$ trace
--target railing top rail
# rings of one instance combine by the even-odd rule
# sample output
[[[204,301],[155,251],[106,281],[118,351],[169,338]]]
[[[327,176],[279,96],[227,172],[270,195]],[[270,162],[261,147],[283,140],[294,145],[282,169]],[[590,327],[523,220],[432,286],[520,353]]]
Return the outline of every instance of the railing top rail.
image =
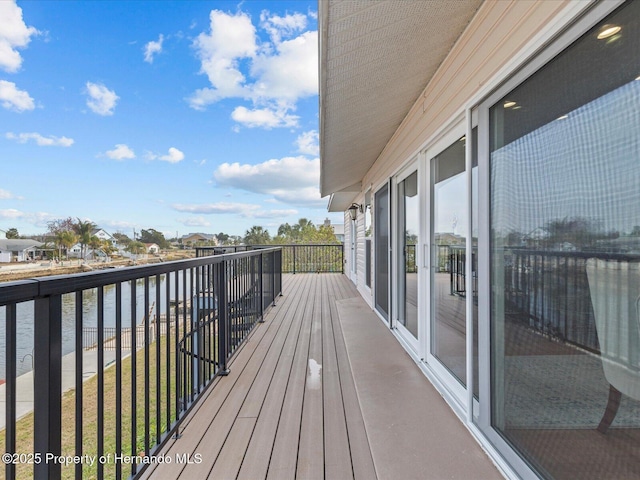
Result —
[[[262,244],[248,245],[233,245],[211,246],[203,246],[195,247],[196,250],[209,250],[231,248],[255,248],[257,247],[262,249],[283,247],[304,246],[331,247],[338,247],[344,245],[341,243],[290,243],[288,244],[276,244],[266,245]]]
[[[0,283],[0,307],[10,303],[27,301],[39,297],[64,294],[154,276],[206,265],[218,264],[231,259],[239,259],[280,250],[280,246],[256,251],[249,251],[202,257],[193,259],[173,261],[150,265],[134,266],[72,274],[47,276],[12,282]]]
[[[611,253],[592,251],[575,251],[553,250],[543,250],[518,247],[503,247],[503,251],[524,255],[552,256],[578,258],[596,258],[606,260],[639,261],[640,261],[640,255],[636,254],[622,253]]]
[[[10,303],[23,301],[25,298],[33,298],[38,295],[39,287],[38,282],[35,280],[23,280],[0,283],[0,306],[2,306]]]

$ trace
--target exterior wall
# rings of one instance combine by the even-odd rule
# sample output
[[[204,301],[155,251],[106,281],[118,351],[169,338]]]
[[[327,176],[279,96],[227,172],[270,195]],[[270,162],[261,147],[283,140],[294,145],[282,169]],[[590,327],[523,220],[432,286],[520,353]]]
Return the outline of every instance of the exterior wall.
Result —
[[[491,93],[512,77],[519,67],[525,65],[566,27],[571,25],[590,4],[586,2],[558,0],[523,1],[487,1],[480,9],[396,132],[362,181],[362,190],[353,202],[363,205],[365,201],[365,192],[370,189],[375,202],[375,192],[408,164],[419,158],[420,168],[425,166],[424,151],[446,135],[453,126],[466,132],[469,110],[478,105]],[[467,398],[457,397],[442,386],[440,373],[427,365],[426,372],[448,402],[479,438],[487,433],[477,430],[468,406],[474,404],[472,388],[462,393]],[[354,282],[364,299],[374,307],[375,275],[372,270],[371,289],[366,286],[364,215],[358,213],[357,228],[357,277]],[[517,454],[504,453],[510,447],[497,444],[500,438],[484,437],[483,444],[507,475],[517,476],[512,467],[521,472],[527,468]],[[345,273],[351,275],[351,219],[345,212]],[[420,338],[418,350],[428,351],[427,341]],[[424,281],[428,273],[422,273],[421,288],[431,284]],[[472,318],[470,301],[468,305],[467,318]],[[418,312],[420,317],[426,315],[426,310]],[[423,215],[420,222],[429,222]],[[419,298],[428,289],[418,292]],[[489,255],[485,250],[483,263]],[[486,204],[480,199],[480,208]],[[467,322],[467,332],[472,330]],[[486,187],[481,195],[488,193]],[[466,249],[471,249],[470,240]],[[479,250],[478,258],[484,253]],[[488,270],[481,265],[479,269]],[[482,367],[487,372],[486,364]]]
[[[513,66],[515,56],[522,63],[540,47],[535,40],[557,24],[566,22],[578,14],[587,3],[574,0],[514,0],[510,1],[488,1],[484,3],[396,132],[362,182],[363,190],[354,201],[359,204],[364,204],[365,191],[371,189],[372,194],[404,165],[414,160],[419,152],[431,141],[435,140],[451,123],[463,121],[465,110],[496,86],[505,69]],[[375,277],[372,272],[371,289],[366,287],[365,266],[364,215],[359,213],[357,251],[358,264],[356,284],[364,299],[372,305]],[[350,216],[345,212],[345,253],[350,245]],[[345,272],[351,272],[350,255],[346,255]]]
[[[490,1],[483,4],[470,24],[438,71],[396,132],[362,182],[365,191],[370,185],[375,190],[404,164],[409,161],[452,120],[463,114],[465,108],[487,85],[491,87],[491,81],[525,46],[556,21],[558,16],[572,1],[544,0],[538,1],[518,0],[514,1]]]
[[[373,298],[372,294],[374,278],[373,273],[371,276],[371,289],[366,284],[366,264],[365,241],[365,216],[362,212],[357,214],[356,227],[357,232],[356,239],[356,257],[357,267],[356,278],[354,282],[358,290],[367,303],[371,306],[373,305]],[[351,244],[351,219],[349,214],[345,211],[344,220],[344,226],[345,236],[344,240],[345,252],[345,273],[351,276],[351,256],[350,252]],[[364,195],[355,199],[355,202],[364,206]]]

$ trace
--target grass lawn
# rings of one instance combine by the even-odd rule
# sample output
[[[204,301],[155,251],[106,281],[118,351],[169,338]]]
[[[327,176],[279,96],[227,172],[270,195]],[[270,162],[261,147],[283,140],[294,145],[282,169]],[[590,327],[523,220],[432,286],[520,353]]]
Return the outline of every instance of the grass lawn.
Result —
[[[104,369],[104,455],[111,454],[112,459],[116,453],[116,413],[119,409],[121,414],[122,444],[121,454],[129,456],[134,452],[143,454],[145,442],[145,350],[141,349],[135,354],[136,368],[136,382],[132,384],[132,355],[122,360],[122,372],[121,405],[116,405],[116,372],[115,363]],[[167,417],[167,384],[166,371],[168,363],[170,369],[171,411],[171,421],[175,421],[175,330],[171,330],[169,357],[167,362],[167,336],[161,336],[160,345],[160,381],[159,386],[161,394],[160,405],[156,400],[156,373],[157,344],[153,341],[148,348],[149,366],[149,442],[152,449],[156,442],[156,411],[160,409],[162,432],[166,431]],[[97,456],[97,445],[98,377],[95,375],[83,383],[83,455]],[[62,394],[62,455],[75,455],[75,389]],[[17,421],[16,453],[33,453],[33,439],[34,419],[32,413]],[[134,388],[136,392],[136,446],[132,449],[132,392]],[[33,479],[33,465],[17,465],[17,479]],[[104,465],[104,478],[115,478],[116,463],[113,460]],[[97,465],[84,465],[83,478],[97,478]],[[62,466],[62,479],[73,479],[75,474],[75,466]],[[122,464],[122,477],[127,478],[131,472],[131,465]],[[0,451],[5,452],[5,437],[0,431]],[[0,478],[4,478],[5,473],[2,467]],[[215,344],[215,336],[212,332],[211,339]]]

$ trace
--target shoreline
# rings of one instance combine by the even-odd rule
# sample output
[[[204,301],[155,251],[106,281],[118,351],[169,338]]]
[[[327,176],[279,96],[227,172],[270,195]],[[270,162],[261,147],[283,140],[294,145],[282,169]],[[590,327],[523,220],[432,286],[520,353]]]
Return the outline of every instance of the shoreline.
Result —
[[[47,261],[31,263],[8,263],[0,264],[0,283],[16,281],[46,276],[59,275],[68,275],[103,269],[124,267],[144,264],[157,263],[182,259],[194,258],[194,253],[190,251],[182,251],[186,253],[181,255],[169,254],[156,257],[154,256],[138,259],[134,261],[130,259],[120,259],[108,262],[97,261],[93,262],[81,262],[78,260],[70,260],[57,263]]]

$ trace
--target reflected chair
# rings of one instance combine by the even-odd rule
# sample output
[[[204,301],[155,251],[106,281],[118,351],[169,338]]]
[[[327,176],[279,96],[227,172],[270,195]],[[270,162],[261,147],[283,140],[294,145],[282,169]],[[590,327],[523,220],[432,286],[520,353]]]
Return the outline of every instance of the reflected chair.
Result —
[[[590,258],[587,262],[586,268],[597,333],[600,347],[602,364],[605,377],[610,386],[608,402],[605,412],[597,429],[602,433],[606,433],[617,413],[622,394],[640,401],[640,318],[639,314],[640,300],[640,263],[634,262]]]

